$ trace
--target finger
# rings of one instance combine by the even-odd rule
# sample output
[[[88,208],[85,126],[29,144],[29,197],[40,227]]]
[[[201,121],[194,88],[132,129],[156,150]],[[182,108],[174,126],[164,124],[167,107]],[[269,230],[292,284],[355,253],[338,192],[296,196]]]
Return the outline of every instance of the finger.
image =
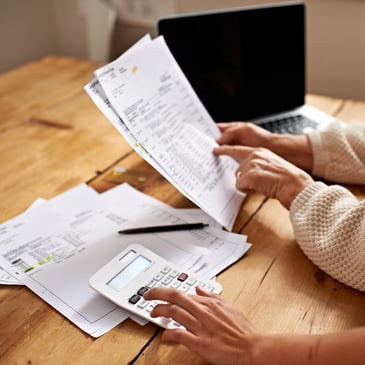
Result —
[[[177,295],[178,291],[177,289],[169,288],[160,288],[156,287],[158,288],[152,288],[145,293],[144,294],[144,299],[149,300],[160,300],[169,302],[173,302],[173,298]]]
[[[170,342],[179,343],[181,344],[187,341],[188,338],[195,338],[195,336],[187,331],[182,329],[167,329],[163,331],[162,340],[165,342]]]
[[[242,121],[231,121],[229,122],[217,122],[216,125],[217,125],[219,129],[226,129],[231,127],[234,126],[248,124],[248,122]]]
[[[220,297],[216,294],[206,291],[202,288],[198,286],[194,289],[196,289],[197,296],[198,295],[202,297],[219,298],[220,300]]]
[[[200,302],[199,297],[205,298],[205,297],[209,298],[213,298],[217,299],[222,300],[220,296],[216,294],[209,292],[198,286],[195,289],[197,295],[190,294],[189,296],[192,298],[196,301]],[[146,292],[144,296],[144,299],[149,300],[154,300],[159,299],[157,300],[162,300],[159,295],[160,289],[164,291],[168,290],[164,288],[153,288]]]
[[[166,318],[171,318],[185,327],[189,331],[193,333],[198,333],[201,328],[202,321],[210,320],[210,315],[205,302],[201,299],[210,300],[216,296],[210,295],[204,291],[202,291],[206,297],[195,295],[187,295],[174,289],[158,288],[153,288],[143,296],[146,300],[155,299],[167,301],[167,304],[158,304],[151,313],[152,317],[162,316]]]
[[[195,317],[198,318],[201,311],[199,308],[199,304],[194,300],[194,296],[187,295],[176,289],[168,288],[152,288],[144,294],[144,299],[149,300],[160,300],[174,304],[178,305],[190,313]]]
[[[231,122],[227,123],[216,123],[216,124],[221,132],[223,132],[229,128],[231,128],[234,124],[235,126],[236,122]]]
[[[162,336],[162,340],[163,342],[180,344],[186,347],[192,351],[195,352],[199,353],[199,338],[195,335],[187,331],[179,329],[168,329],[163,332]]]
[[[244,134],[243,123],[231,123],[230,126],[225,128],[221,130],[222,134],[221,135],[217,140],[217,143],[221,145],[227,144],[228,145],[244,145],[244,143],[242,143],[242,135]]]
[[[230,156],[238,160],[242,160],[247,158],[254,150],[254,149],[255,148],[246,146],[228,145],[221,145],[223,146],[215,147],[212,152],[216,155],[225,155]]]
[[[158,304],[150,313],[151,317],[160,317],[171,318],[175,321],[183,326],[189,331],[196,334],[200,327],[200,321],[195,317],[183,308],[175,304],[171,304],[167,303],[168,304]]]

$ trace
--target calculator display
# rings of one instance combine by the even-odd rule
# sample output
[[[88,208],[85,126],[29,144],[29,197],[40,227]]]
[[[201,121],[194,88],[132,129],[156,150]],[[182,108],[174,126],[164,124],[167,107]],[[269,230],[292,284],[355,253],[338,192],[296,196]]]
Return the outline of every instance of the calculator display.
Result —
[[[152,262],[152,261],[141,255],[139,255],[121,271],[108,282],[107,283],[108,286],[117,291],[119,291],[128,283],[139,274],[145,270]]]

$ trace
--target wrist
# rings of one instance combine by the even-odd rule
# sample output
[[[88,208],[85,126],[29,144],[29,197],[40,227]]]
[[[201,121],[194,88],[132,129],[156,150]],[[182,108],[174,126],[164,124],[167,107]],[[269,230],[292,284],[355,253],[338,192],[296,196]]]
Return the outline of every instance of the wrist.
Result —
[[[285,186],[284,190],[281,195],[281,199],[279,199],[283,206],[289,210],[293,202],[300,193],[310,185],[314,182],[313,178],[303,170],[298,169],[295,179],[292,179],[290,183]]]
[[[268,148],[273,152],[288,161],[303,169],[307,170],[311,170],[313,166],[313,154],[311,145],[307,136],[305,135],[288,135],[274,134],[271,140]]]
[[[308,357],[312,343],[315,339],[315,336],[291,335],[266,335],[259,338],[252,354],[252,360],[251,365],[290,365],[294,364],[301,365],[305,365],[309,364]]]
[[[278,341],[278,337],[274,335],[263,335],[258,337],[253,348],[251,361],[250,364],[253,365],[274,365],[278,363],[280,365],[284,364],[282,355],[286,352],[285,346],[282,341]],[[279,362],[277,361],[279,356]]]

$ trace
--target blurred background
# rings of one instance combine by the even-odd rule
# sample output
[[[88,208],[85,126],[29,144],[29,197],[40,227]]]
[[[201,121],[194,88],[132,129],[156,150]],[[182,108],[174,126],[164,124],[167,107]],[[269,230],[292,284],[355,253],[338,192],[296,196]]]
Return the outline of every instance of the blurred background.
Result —
[[[150,33],[152,37],[156,36],[156,22],[159,17],[172,14],[279,2],[270,0],[51,0],[0,0],[0,73],[49,55],[62,55],[105,63],[117,57],[137,40],[145,34]],[[365,100],[365,0],[305,0],[307,8],[307,89],[308,93],[337,97]]]

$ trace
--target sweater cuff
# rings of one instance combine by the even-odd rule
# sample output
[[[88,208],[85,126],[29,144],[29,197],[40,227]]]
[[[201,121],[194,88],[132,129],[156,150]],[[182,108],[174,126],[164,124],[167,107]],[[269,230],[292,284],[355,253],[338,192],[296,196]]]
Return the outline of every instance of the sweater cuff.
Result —
[[[290,207],[290,216],[292,219],[292,216],[302,209],[302,207],[306,205],[309,200],[318,192],[327,188],[328,188],[328,186],[322,182],[314,182],[308,186],[299,194],[297,196],[292,203]]]
[[[323,176],[324,173],[327,165],[329,161],[328,154],[327,154],[325,149],[322,144],[322,140],[319,131],[315,131],[308,134],[307,135],[311,145],[313,153],[313,165],[311,173],[315,176]]]

